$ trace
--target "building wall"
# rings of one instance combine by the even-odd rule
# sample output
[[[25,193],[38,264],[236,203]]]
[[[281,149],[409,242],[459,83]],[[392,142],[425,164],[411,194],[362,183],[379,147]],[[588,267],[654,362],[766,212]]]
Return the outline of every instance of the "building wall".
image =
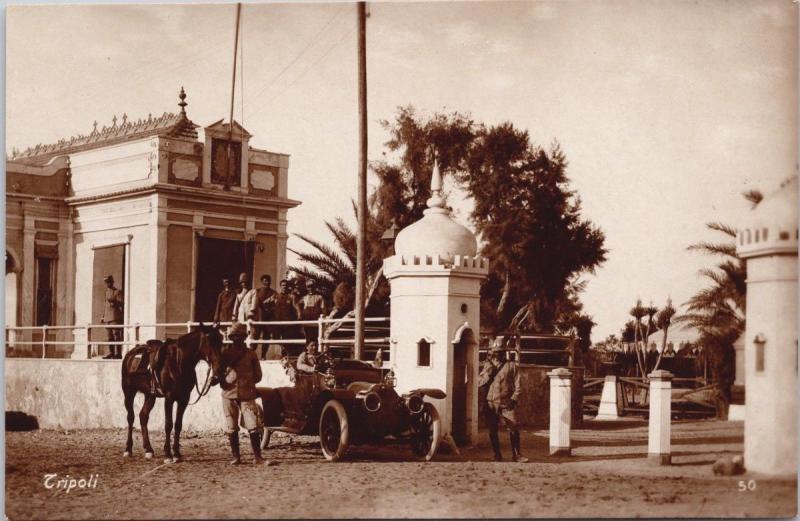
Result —
[[[424,265],[402,264],[399,256],[385,260],[385,270],[391,284],[391,318],[392,364],[396,371],[398,391],[404,392],[417,388],[431,387],[443,390],[448,396],[442,400],[430,400],[436,407],[442,420],[443,432],[450,433],[452,429],[452,398],[454,382],[454,346],[466,329],[471,329],[476,339],[479,331],[480,309],[479,287],[486,270],[480,266],[462,269],[458,267],[463,259],[456,257],[456,267],[440,264]],[[474,444],[477,434],[478,418],[477,381],[479,372],[477,345],[469,350],[467,362],[467,412],[466,417],[468,438]],[[418,343],[421,339],[431,343],[431,366],[423,367],[418,366]]]
[[[101,316],[92,316],[92,303],[94,285],[103,284],[103,280],[94,280],[94,248],[122,244],[127,246],[126,255],[129,267],[125,287],[125,315],[127,323],[153,324],[156,320],[152,289],[156,278],[149,260],[155,250],[152,233],[152,214],[154,210],[154,194],[126,199],[94,203],[75,208],[75,325],[99,324]]]
[[[797,333],[797,256],[772,255],[747,259],[748,284],[747,289],[747,323],[745,343],[747,387],[745,429],[745,465],[749,471],[783,475],[794,475],[797,470],[797,386],[798,356]],[[756,371],[756,335],[761,335],[764,341],[764,371]]]
[[[166,287],[166,322],[186,322],[192,319],[191,312],[191,305],[193,301],[192,290],[194,282],[192,276],[194,271],[190,268],[193,261],[194,235],[192,228],[184,226],[169,226],[167,230],[167,249],[166,256],[167,260],[166,273],[167,282]]]
[[[96,149],[70,154],[70,166],[72,173],[72,185],[74,196],[83,197],[104,193],[133,190],[134,188],[152,185],[158,181],[158,137],[151,137],[140,140],[102,147]]]
[[[5,385],[6,411],[19,411],[35,416],[41,429],[71,429],[122,428],[127,427],[123,396],[120,383],[120,366],[118,362],[99,360],[63,360],[7,359]],[[195,431],[221,431],[223,424],[220,389],[215,385],[206,396],[187,408],[184,418],[184,429]],[[261,361],[263,376],[260,387],[275,387],[291,385],[279,361]],[[160,401],[150,414],[149,429],[151,433],[163,432],[163,408]],[[201,385],[205,381],[207,365],[202,361],[196,368],[197,378]],[[138,394],[135,403],[136,418],[134,427],[139,430],[138,414],[143,402],[143,395]],[[120,433],[120,447],[124,442],[124,433]],[[191,403],[196,397],[196,391],[192,391]],[[142,452],[140,445],[133,448],[137,452]]]

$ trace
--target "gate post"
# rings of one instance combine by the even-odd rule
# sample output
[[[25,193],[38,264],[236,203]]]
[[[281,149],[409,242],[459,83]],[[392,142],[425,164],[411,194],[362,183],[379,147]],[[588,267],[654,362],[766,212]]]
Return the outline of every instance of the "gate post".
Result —
[[[650,374],[649,428],[648,459],[660,465],[669,465],[671,461],[671,381],[673,376],[669,371],[657,370]]]
[[[617,376],[613,375],[607,375],[604,380],[598,412],[596,420],[619,420],[618,399],[617,394],[618,390],[617,381]]]
[[[567,456],[571,455],[570,440],[571,414],[571,378],[572,374],[567,368],[558,368],[546,374],[550,379],[550,406],[549,447],[551,456]]]

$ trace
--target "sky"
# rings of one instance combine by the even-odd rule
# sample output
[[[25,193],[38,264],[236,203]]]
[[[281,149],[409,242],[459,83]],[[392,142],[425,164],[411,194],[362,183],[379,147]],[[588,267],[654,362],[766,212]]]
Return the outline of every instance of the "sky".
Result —
[[[797,173],[798,5],[789,1],[568,1],[480,2],[369,3],[367,38],[369,160],[381,159],[388,136],[379,120],[391,120],[399,106],[413,105],[421,115],[458,110],[488,125],[511,121],[544,147],[557,140],[568,158],[570,185],[582,199],[583,215],[605,232],[608,259],[588,280],[582,302],[596,323],[593,341],[620,331],[638,297],[661,308],[669,297],[678,306],[707,283],[696,273],[716,260],[685,249],[692,243],[721,238],[704,227],[706,222],[740,223],[750,210],[741,193],[756,188],[771,193],[784,179]],[[229,116],[235,16],[235,4],[10,6],[6,14],[6,151],[90,132],[96,119],[101,127],[124,113],[133,119],[177,111],[178,90],[186,88],[189,117],[202,127]],[[323,221],[343,216],[353,221],[350,199],[356,196],[358,145],[356,6],[351,3],[260,4],[243,5],[240,54],[234,116],[252,135],[251,146],[290,154],[289,195],[303,204],[289,213],[289,231],[329,240]],[[456,189],[449,196],[458,220],[469,227],[469,201]],[[290,237],[289,248],[303,248],[301,241]]]

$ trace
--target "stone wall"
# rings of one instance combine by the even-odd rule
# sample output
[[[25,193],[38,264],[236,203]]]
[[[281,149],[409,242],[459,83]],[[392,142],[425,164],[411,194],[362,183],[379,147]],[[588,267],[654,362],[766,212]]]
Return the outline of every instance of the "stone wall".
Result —
[[[549,426],[549,411],[550,385],[547,373],[551,371],[556,367],[525,364],[519,364],[521,395],[516,411],[517,421],[521,426],[542,428]],[[579,426],[582,419],[582,398],[583,368],[568,368],[573,373],[571,386],[572,404],[572,427]],[[485,424],[481,418],[481,427]]]
[[[120,363],[116,361],[96,360],[63,360],[5,359],[6,376],[5,381],[6,411],[19,411],[36,417],[41,429],[66,429],[119,428],[127,427],[125,411],[120,383]],[[184,429],[199,431],[220,431],[223,422],[219,387],[215,386],[197,403],[188,407],[184,417]],[[279,361],[261,361],[263,378],[258,386],[271,387],[291,385]],[[159,399],[151,414],[149,423],[151,432],[163,432],[163,401]],[[135,403],[136,419],[133,426],[139,431],[138,413],[143,401],[143,396],[138,394]],[[201,386],[205,378],[207,365],[200,363],[197,367],[197,375]],[[196,398],[196,391],[192,392],[191,402]]]

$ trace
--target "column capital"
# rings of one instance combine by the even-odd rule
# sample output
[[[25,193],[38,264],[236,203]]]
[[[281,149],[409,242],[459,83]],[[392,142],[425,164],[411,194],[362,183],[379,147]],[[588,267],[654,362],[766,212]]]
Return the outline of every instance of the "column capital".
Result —
[[[672,380],[674,377],[674,375],[668,371],[664,370],[656,370],[647,376],[652,380]]]
[[[547,373],[547,376],[552,379],[556,378],[561,379],[567,379],[571,378],[572,374],[567,368],[559,367]]]

